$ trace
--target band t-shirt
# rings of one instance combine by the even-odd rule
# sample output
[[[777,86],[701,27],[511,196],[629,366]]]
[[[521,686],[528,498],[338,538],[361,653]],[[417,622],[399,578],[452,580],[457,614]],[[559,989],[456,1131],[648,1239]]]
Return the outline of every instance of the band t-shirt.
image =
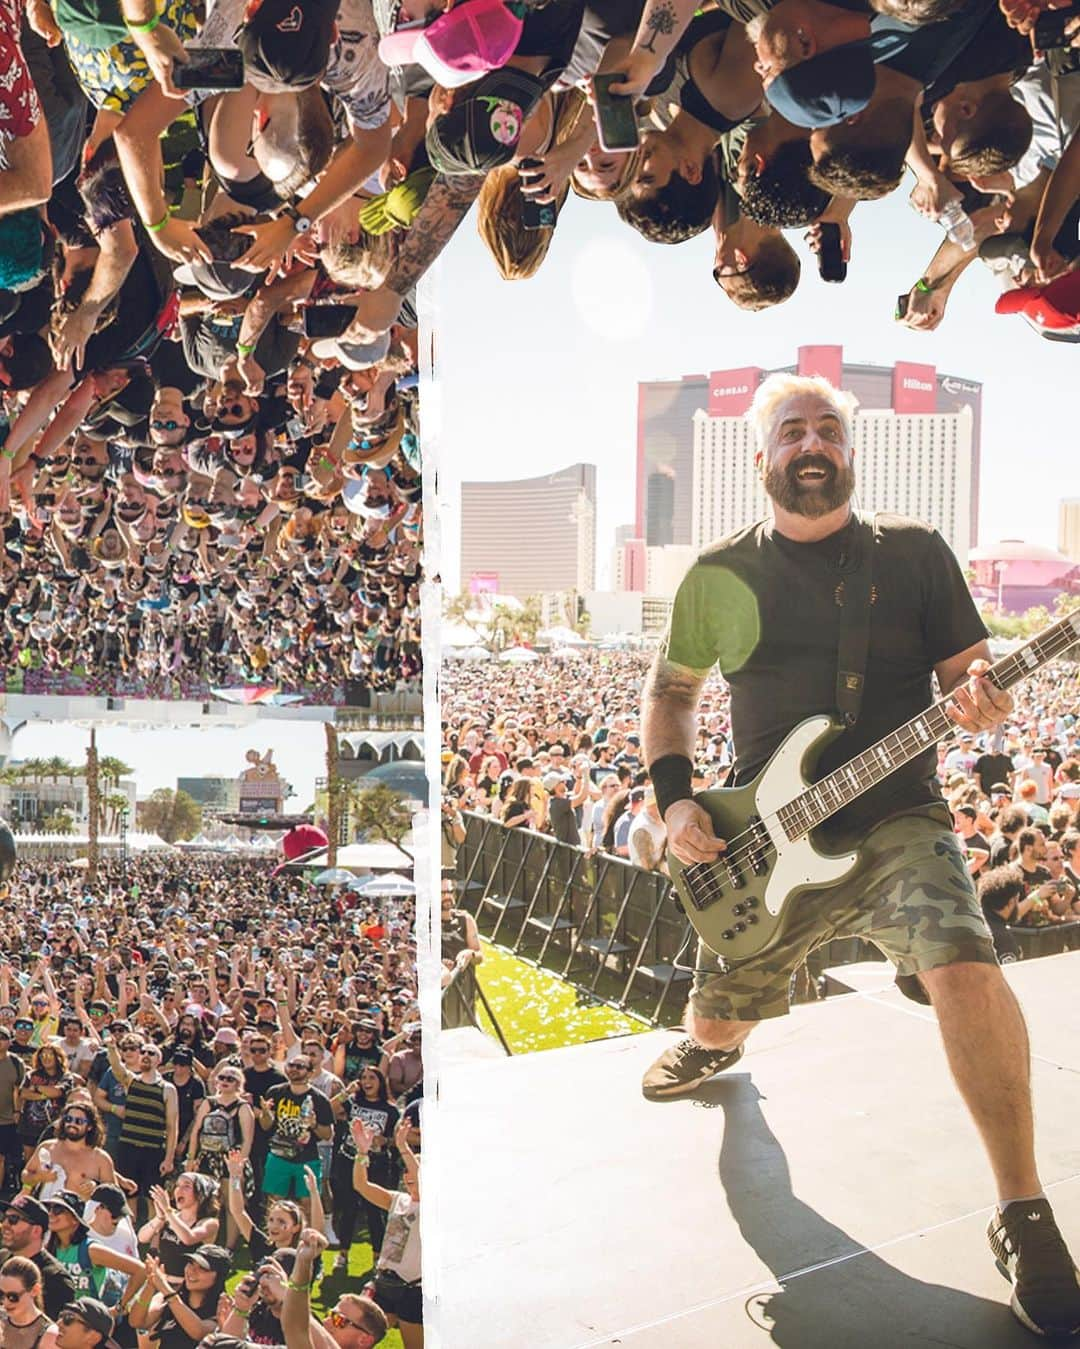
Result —
[[[836,714],[837,658],[843,581],[861,562],[861,532],[854,518],[839,531],[817,543],[797,543],[780,534],[770,521],[761,521],[729,536],[702,553],[679,587],[663,652],[671,662],[703,673],[717,663],[729,686],[736,770],[732,786],[752,780],[795,726],[812,715]],[[987,636],[956,559],[939,534],[927,525],[897,515],[878,515],[869,646],[862,706],[856,727],[845,729],[822,755],[815,779],[822,777],[930,705],[932,666],[975,645]],[[829,836],[855,837],[890,816],[938,804],[942,799],[936,780],[937,748],[935,744],[839,812],[826,828]]]

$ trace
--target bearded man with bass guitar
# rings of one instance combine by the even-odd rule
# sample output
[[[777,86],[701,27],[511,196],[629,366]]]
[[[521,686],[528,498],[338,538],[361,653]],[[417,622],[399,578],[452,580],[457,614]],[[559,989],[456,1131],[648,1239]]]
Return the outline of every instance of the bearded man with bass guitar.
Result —
[[[642,1089],[651,1100],[683,1095],[738,1061],[757,1022],[787,1013],[790,978],[814,947],[838,934],[872,940],[894,963],[901,990],[935,1009],[951,1072],[985,1146],[998,1187],[998,1204],[988,1234],[992,1251],[1013,1285],[1012,1310],[1027,1328],[1042,1335],[1080,1333],[1080,1283],[1036,1172],[1027,1035],[1021,1009],[1004,979],[936,778],[936,741],[951,724],[975,734],[1003,723],[1013,707],[1006,685],[991,681],[988,639],[953,553],[931,527],[901,516],[860,517],[850,506],[854,490],[853,401],[821,378],[771,375],[758,389],[749,412],[772,518],[736,532],[702,554],[679,586],[669,630],[642,693],[645,752],[689,916],[702,935],[685,1026],[689,1036],[649,1067]],[[756,781],[750,825],[718,839],[707,803],[693,800],[690,787],[698,698],[708,673],[717,663],[730,688],[736,789]],[[805,751],[820,744],[823,712],[842,725],[804,784]],[[782,801],[775,784],[787,773],[795,805]],[[945,702],[932,709],[931,676],[935,674]],[[1076,639],[1070,629],[1050,654]],[[738,953],[768,942],[747,959]]]

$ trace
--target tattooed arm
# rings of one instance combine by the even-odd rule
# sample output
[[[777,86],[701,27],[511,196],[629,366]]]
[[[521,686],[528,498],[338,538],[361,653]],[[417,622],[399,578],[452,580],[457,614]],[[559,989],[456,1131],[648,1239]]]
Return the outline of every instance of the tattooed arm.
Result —
[[[671,52],[689,24],[699,6],[699,0],[646,0],[639,25],[629,57],[614,68],[625,76],[621,82],[611,84],[612,93],[626,95],[638,95],[644,92]]]
[[[651,763],[671,753],[693,759],[696,740],[696,710],[701,691],[707,677],[707,672],[701,673],[671,662],[658,653],[649,672],[643,691],[642,729],[645,763]]]
[[[348,342],[368,343],[390,328],[397,318],[404,298],[437,259],[476,199],[484,182],[484,175],[453,175],[437,174],[419,211],[413,220],[382,288],[369,293],[357,307],[357,315],[344,338]]]
[[[658,654],[647,678],[643,693],[642,730],[646,762],[652,764],[669,754],[693,759],[696,736],[696,712],[701,690],[708,672],[696,671],[669,661],[663,654]],[[669,805],[664,816],[668,849],[685,863],[712,861],[725,845],[716,838],[708,814],[691,799],[680,799]]]

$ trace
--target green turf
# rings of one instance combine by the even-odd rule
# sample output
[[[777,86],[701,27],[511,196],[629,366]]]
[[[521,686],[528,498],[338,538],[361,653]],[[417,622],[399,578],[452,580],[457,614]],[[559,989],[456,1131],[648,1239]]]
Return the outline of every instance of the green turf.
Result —
[[[649,1030],[648,1024],[594,1001],[589,996],[548,971],[537,967],[485,941],[483,945],[484,959],[478,970],[480,983],[513,1054],[555,1048]],[[489,1019],[478,1001],[477,1010],[481,1028],[494,1035]]]

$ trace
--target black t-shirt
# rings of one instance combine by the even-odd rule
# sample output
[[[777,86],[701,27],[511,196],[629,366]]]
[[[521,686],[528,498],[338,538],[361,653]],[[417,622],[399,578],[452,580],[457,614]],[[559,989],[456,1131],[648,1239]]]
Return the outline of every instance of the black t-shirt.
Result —
[[[916,26],[887,14],[875,14],[871,21],[871,37],[870,46],[874,61],[918,81],[924,90],[931,91],[935,84],[975,40],[991,9],[997,9],[996,0],[972,0],[967,6],[939,22]]]
[[[327,1096],[313,1087],[301,1095],[294,1094],[288,1084],[281,1087],[274,1087],[267,1094],[267,1100],[272,1103],[273,1118],[268,1141],[270,1153],[290,1162],[309,1164],[318,1157],[318,1141],[314,1133],[315,1126],[333,1126],[333,1111]],[[309,1135],[307,1142],[301,1142],[300,1137],[306,1131]]]
[[[996,784],[1009,785],[1009,779],[1014,770],[1012,759],[1009,755],[1002,753],[988,753],[979,756],[974,765],[974,773],[978,780],[980,789],[985,795],[989,795],[991,788]]]
[[[1038,865],[1030,871],[1026,870],[1018,865],[1017,869],[1025,888],[1025,894],[1029,894],[1047,882],[1053,879],[1049,871],[1045,868]]]
[[[766,520],[735,533],[703,553],[681,583],[675,600],[665,653],[672,662],[702,672],[718,663],[731,691],[731,716],[738,785],[753,779],[793,727],[812,715],[836,714],[837,657],[841,610],[836,594],[846,569],[859,563],[863,533],[854,520],[820,543],[800,544],[784,537]],[[955,557],[935,529],[904,517],[880,514],[873,568],[874,590],[864,696],[857,726],[844,730],[822,754],[816,777],[821,777],[925,709],[930,703],[933,666],[987,637]],[[837,814],[831,831],[859,834],[889,816],[942,802],[936,776],[937,748],[933,745]]]
[[[156,251],[148,242],[140,248],[119,292],[116,316],[106,327],[94,333],[86,345],[83,371],[104,371],[131,358],[133,346],[151,327],[161,312],[168,293],[169,280],[163,273],[161,255],[151,257]]]
[[[30,1258],[42,1274],[43,1300],[44,1310],[51,1320],[55,1321],[63,1308],[76,1300],[77,1294],[74,1282],[66,1270],[51,1253],[43,1250]],[[14,1253],[6,1249],[0,1249],[0,1263],[6,1261]]]
[[[577,846],[580,840],[574,813],[567,799],[553,796],[549,803],[549,816],[553,833],[559,842]]]

